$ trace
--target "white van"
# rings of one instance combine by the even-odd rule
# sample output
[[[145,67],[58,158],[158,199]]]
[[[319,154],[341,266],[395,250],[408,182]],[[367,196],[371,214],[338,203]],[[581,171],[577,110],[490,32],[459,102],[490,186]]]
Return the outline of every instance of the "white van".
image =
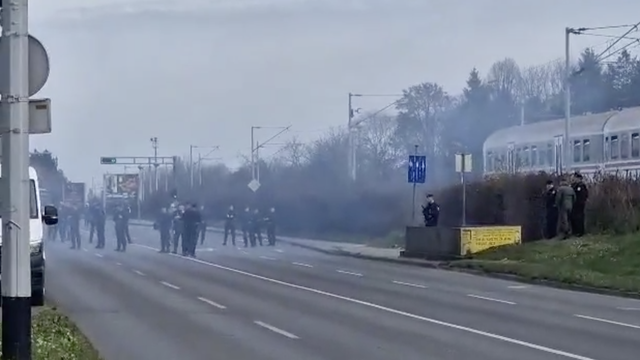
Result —
[[[40,199],[40,188],[37,173],[33,167],[29,167],[29,174],[30,184],[29,188],[30,198],[30,219],[29,223],[30,231],[31,265],[32,306],[40,306],[44,305],[45,295],[45,254],[43,241],[44,237],[44,225],[55,225],[58,221],[56,208],[52,206],[48,206],[42,207]],[[2,245],[1,233],[0,236],[0,256],[1,254]]]

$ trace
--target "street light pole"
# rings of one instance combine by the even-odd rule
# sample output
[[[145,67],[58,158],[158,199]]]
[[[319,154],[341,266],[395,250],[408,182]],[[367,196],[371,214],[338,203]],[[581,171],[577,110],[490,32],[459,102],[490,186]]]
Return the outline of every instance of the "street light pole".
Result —
[[[154,152],[154,183],[155,191],[157,192],[159,188],[158,175],[158,166],[159,168],[158,159],[158,139],[157,137],[153,137],[149,139],[151,141]]]
[[[29,91],[28,0],[23,0],[5,1],[1,14],[3,59],[0,64],[8,82],[2,92],[1,97],[3,111],[0,119],[6,132],[2,133],[2,165],[1,176],[3,180],[0,197],[4,200],[1,210],[2,222],[2,353],[2,358],[9,360],[31,360],[31,284],[29,206],[30,202],[29,177]]]
[[[283,126],[271,127],[273,126],[251,126],[251,160],[252,176],[252,180],[259,180],[258,155],[259,149],[263,147],[279,136],[283,133],[289,130],[292,126],[290,125],[285,127]],[[254,132],[258,129],[268,129],[266,128],[275,129],[280,129],[280,131],[271,137],[267,140],[260,143],[256,142],[254,146],[255,135]]]
[[[569,138],[570,134],[571,106],[571,87],[570,85],[572,72],[570,62],[570,35],[576,31],[568,26],[565,30],[565,90],[564,107],[565,113],[565,120],[564,139],[563,144],[564,148],[563,155],[563,165],[561,168],[562,173],[566,173],[569,169],[570,156],[570,152],[569,148],[570,144]]]

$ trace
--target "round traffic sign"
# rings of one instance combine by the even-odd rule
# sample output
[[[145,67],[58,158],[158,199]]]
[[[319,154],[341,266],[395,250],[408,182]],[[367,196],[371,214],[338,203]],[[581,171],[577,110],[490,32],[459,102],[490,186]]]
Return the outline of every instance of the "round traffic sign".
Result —
[[[50,72],[50,65],[47,51],[39,40],[31,35],[28,35],[28,42],[29,62],[28,66],[29,72],[28,86],[29,96],[33,96],[41,90],[47,82]],[[4,93],[8,93],[8,74],[0,70],[0,91]],[[3,61],[8,58],[5,52],[8,51],[8,47],[5,43],[4,38],[0,36],[0,61]]]

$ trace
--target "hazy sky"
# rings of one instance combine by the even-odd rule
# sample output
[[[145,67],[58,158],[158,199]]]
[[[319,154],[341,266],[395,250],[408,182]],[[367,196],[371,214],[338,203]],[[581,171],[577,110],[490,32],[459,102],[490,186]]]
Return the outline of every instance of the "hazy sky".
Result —
[[[249,152],[250,125],[293,126],[289,135],[311,140],[326,129],[347,123],[347,92],[396,94],[409,85],[435,80],[453,94],[460,91],[469,72],[474,66],[485,72],[495,60],[511,56],[521,64],[543,63],[564,56],[564,26],[592,26],[635,23],[640,20],[640,2],[634,0],[260,0],[30,0],[31,33],[41,40],[50,53],[52,72],[48,83],[38,96],[53,98],[53,134],[32,136],[32,147],[51,150],[60,160],[60,165],[73,181],[98,181],[104,171],[122,170],[99,165],[99,156],[151,156],[150,136],[159,137],[160,156],[188,155],[189,145],[220,145],[216,156],[231,164],[237,163],[239,154]],[[393,98],[359,99],[355,106],[372,111],[387,105]],[[575,38],[573,51],[603,42],[595,38]],[[261,130],[257,138],[265,140],[276,130]]]

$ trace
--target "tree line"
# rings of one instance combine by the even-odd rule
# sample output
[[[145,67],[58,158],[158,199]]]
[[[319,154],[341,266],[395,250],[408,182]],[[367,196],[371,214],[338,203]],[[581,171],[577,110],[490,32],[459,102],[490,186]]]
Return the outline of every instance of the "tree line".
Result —
[[[313,237],[362,236],[379,237],[400,229],[412,220],[411,189],[407,182],[407,160],[417,144],[428,160],[427,184],[420,188],[419,205],[425,192],[456,184],[460,179],[454,168],[454,154],[460,152],[471,153],[474,159],[472,177],[482,179],[482,145],[489,134],[501,128],[564,117],[565,67],[560,61],[534,66],[520,66],[512,58],[496,61],[484,74],[475,68],[470,71],[462,94],[451,94],[436,82],[423,82],[407,87],[396,103],[396,113],[361,114],[366,119],[356,132],[358,165],[356,182],[351,180],[347,171],[348,134],[346,129],[334,128],[312,143],[303,143],[295,139],[287,142],[275,157],[258,161],[261,187],[255,194],[247,186],[252,176],[248,162],[234,172],[221,164],[202,167],[198,181],[191,187],[189,163],[183,161],[170,173],[161,174],[182,199],[195,201],[208,208],[208,215],[213,219],[221,218],[227,206],[268,208],[274,206],[279,214],[279,226],[283,232]],[[624,49],[615,58],[602,61],[592,49],[585,49],[574,66],[575,70],[570,78],[572,95],[572,114],[577,115],[640,105],[640,60]],[[142,206],[146,214],[151,217],[170,195],[165,190],[148,197]]]

